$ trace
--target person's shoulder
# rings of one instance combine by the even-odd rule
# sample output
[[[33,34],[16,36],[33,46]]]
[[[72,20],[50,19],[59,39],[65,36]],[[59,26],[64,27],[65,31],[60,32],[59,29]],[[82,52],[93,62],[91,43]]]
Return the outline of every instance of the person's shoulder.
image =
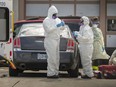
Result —
[[[56,18],[57,21],[61,21],[61,19],[60,18]]]
[[[58,20],[62,20],[61,19],[57,17]]]
[[[116,48],[113,53],[115,53],[116,55]]]
[[[98,32],[102,32],[100,28],[96,28],[96,29]]]
[[[92,28],[88,25],[87,24],[85,30],[92,30]]]
[[[47,16],[43,21],[43,23],[49,22],[49,18]]]

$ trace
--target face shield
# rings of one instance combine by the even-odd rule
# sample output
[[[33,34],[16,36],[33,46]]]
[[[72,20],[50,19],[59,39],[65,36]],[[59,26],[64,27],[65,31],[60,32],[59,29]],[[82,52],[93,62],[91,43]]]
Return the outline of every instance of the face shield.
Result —
[[[79,24],[81,25],[85,24],[83,23],[84,21],[81,17],[80,22]]]
[[[99,22],[97,17],[94,17],[91,22],[93,27],[95,28],[99,26]]]
[[[52,18],[55,19],[59,16],[56,15],[58,14],[56,13],[52,15]]]
[[[93,28],[97,28],[99,26],[99,22],[92,22],[92,26]]]

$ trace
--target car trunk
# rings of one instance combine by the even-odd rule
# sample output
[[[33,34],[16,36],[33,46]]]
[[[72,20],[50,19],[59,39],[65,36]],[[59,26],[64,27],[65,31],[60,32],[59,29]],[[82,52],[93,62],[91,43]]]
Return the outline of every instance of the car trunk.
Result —
[[[26,37],[20,37],[21,49],[24,50],[45,50],[44,45],[44,37],[34,36],[30,36]],[[60,51],[66,51],[67,49],[67,45],[68,39],[64,38],[60,38]]]

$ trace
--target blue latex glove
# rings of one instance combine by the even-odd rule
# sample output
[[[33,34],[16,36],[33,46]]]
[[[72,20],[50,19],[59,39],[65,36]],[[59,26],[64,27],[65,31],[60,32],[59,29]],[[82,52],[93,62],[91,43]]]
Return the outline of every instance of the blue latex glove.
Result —
[[[61,21],[62,26],[66,25],[65,24],[65,22],[63,21]]]
[[[55,26],[60,27],[65,25],[64,21],[60,21],[62,22],[60,23]]]
[[[62,26],[62,22],[56,25],[57,27],[61,27]]]
[[[78,37],[78,32],[76,31],[74,31],[73,34],[74,37]]]

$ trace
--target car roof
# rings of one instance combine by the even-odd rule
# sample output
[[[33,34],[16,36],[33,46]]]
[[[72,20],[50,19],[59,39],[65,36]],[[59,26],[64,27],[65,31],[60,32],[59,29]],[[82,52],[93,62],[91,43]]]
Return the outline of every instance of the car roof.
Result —
[[[45,17],[38,17],[40,18],[36,17],[38,18],[32,18],[24,20],[21,20],[14,23],[16,24],[29,23],[37,23],[35,22],[39,23],[37,22],[42,23]],[[77,16],[73,17],[59,17],[60,19],[66,22],[70,22],[75,23],[77,22],[77,24],[80,20],[79,21],[80,17],[75,17]]]

